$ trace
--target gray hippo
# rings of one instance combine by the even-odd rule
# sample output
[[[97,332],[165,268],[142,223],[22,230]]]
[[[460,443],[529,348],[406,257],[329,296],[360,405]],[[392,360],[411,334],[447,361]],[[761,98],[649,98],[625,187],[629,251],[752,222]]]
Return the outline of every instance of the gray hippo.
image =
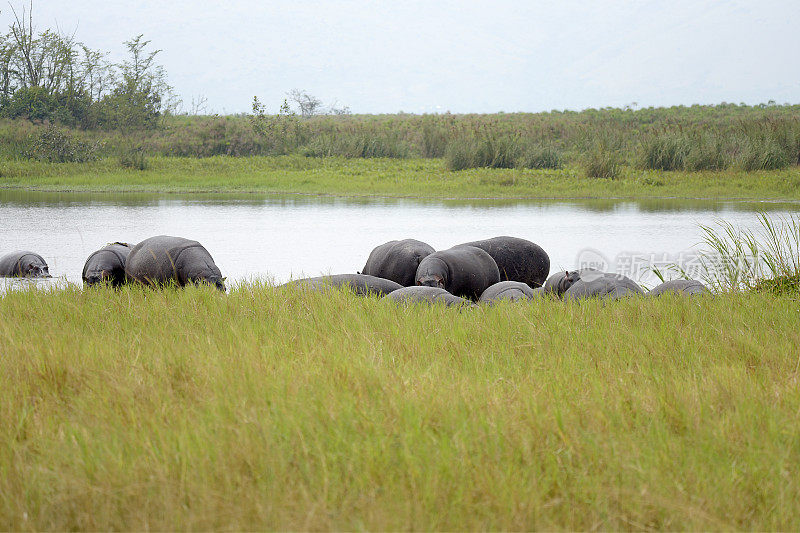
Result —
[[[550,270],[550,260],[548,255],[539,245],[524,239],[506,236],[501,236],[484,240],[465,243],[464,245],[477,247],[487,252],[495,261],[499,270],[501,280],[516,281],[526,283],[532,288],[541,287],[546,280]]]
[[[598,269],[588,268],[571,271],[558,272],[550,276],[543,285],[543,292],[562,297],[565,292],[576,282],[580,279],[582,274],[602,274]]]
[[[488,287],[500,281],[500,275],[497,265],[490,255],[482,249],[470,246],[462,245],[447,250],[435,252],[427,256],[421,261],[417,270],[415,280],[417,285],[442,288],[454,295],[470,299],[476,301]]]
[[[687,296],[705,293],[709,292],[705,285],[698,281],[685,279],[678,279],[665,282],[653,288],[648,294],[651,296],[660,296],[666,293],[682,294]]]
[[[199,242],[179,237],[165,236],[157,236],[146,239],[134,246],[127,258],[125,269],[127,280],[150,285],[159,285],[173,283],[183,286],[192,283],[208,283],[221,290],[225,290],[224,282],[220,271],[210,254]]]
[[[294,280],[280,286],[281,287],[301,286],[315,289],[324,289],[328,287],[340,287],[349,286],[356,294],[365,296],[370,295],[384,296],[403,287],[401,285],[391,280],[369,275],[361,274],[339,274]]]
[[[629,296],[644,295],[644,291],[640,286],[630,279],[624,276],[616,274],[595,271],[591,272],[583,272],[580,278],[571,285],[563,295],[564,301],[595,297],[617,299]]]
[[[403,286],[414,286],[416,271],[421,260],[435,251],[431,246],[423,242],[412,239],[390,241],[377,247],[371,252],[361,273],[391,280],[396,282]]]
[[[388,301],[410,303],[416,303],[443,304],[447,306],[463,306],[472,307],[475,305],[470,301],[456,296],[441,288],[425,286],[411,286],[399,289],[382,298],[382,301]]]
[[[86,285],[90,285],[107,282],[116,287],[121,285],[126,281],[125,270],[126,260],[131,250],[130,246],[126,243],[114,242],[92,253],[87,259],[83,268],[82,277],[83,281]]]
[[[0,257],[0,277],[19,277],[42,278],[50,278],[49,268],[45,260],[39,254],[28,251],[18,251],[6,254]]]
[[[502,281],[488,287],[480,296],[479,302],[486,303],[495,303],[502,300],[516,301],[521,300],[527,300],[533,298],[536,294],[532,288],[526,283],[515,281]]]

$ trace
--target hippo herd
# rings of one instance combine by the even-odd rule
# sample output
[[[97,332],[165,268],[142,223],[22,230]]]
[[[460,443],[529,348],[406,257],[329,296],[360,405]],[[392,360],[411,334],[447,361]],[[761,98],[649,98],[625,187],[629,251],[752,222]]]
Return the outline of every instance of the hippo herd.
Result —
[[[645,294],[644,290],[628,277],[587,268],[556,273],[549,277],[550,260],[546,252],[537,244],[521,238],[502,236],[457,245],[449,249],[437,251],[426,243],[412,239],[390,241],[375,248],[370,254],[361,272],[308,278],[291,281],[280,287],[301,287],[317,291],[346,286],[359,295],[375,295],[389,301],[440,303],[450,306],[471,305],[475,302],[491,303],[503,300],[519,301],[544,296],[572,300],[592,297],[613,299]],[[149,286],[207,284],[225,291],[224,279],[210,254],[198,241],[163,235],[146,239],[134,246],[119,242],[112,243],[92,253],[87,259],[81,277],[85,285],[106,284],[116,287],[126,283],[137,283]],[[0,277],[50,277],[48,266],[40,255],[26,250],[0,256]],[[702,283],[692,280],[673,280],[661,284],[648,293],[653,297],[669,292],[692,295],[708,291]]]
[[[617,299],[621,297],[646,294],[644,290],[632,280],[622,275],[601,272],[590,268],[556,273],[548,278],[550,263],[548,255],[539,245],[521,238],[503,236],[461,244],[446,250],[436,251],[429,245],[418,240],[408,239],[388,242],[375,248],[360,273],[325,276],[292,281],[282,286],[302,286],[319,290],[329,287],[348,286],[358,294],[373,294],[390,301],[441,303],[448,305],[471,305],[475,302],[492,303],[501,300],[515,301],[547,296],[571,300],[592,297]],[[690,295],[708,291],[702,283],[692,280],[674,280],[663,283],[648,293],[654,297],[669,292]]]
[[[86,261],[82,273],[83,282],[87,285],[106,283],[116,287],[126,283],[139,283],[152,286],[156,285],[175,284],[182,286],[192,283],[206,283],[225,291],[224,279],[209,253],[199,242],[178,237],[164,236],[155,236],[147,239],[132,247],[128,243],[114,242],[90,254]],[[51,277],[46,263],[40,255],[26,251],[18,251],[0,257],[0,277]]]

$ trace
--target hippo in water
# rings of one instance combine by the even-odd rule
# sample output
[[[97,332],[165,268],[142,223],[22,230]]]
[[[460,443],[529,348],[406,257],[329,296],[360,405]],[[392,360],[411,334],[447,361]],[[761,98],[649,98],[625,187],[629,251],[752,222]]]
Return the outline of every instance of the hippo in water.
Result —
[[[629,296],[644,295],[643,289],[631,279],[621,275],[610,273],[604,273],[596,271],[590,272],[583,272],[580,278],[571,285],[563,295],[564,301],[595,297],[617,299]]]
[[[550,259],[546,252],[538,245],[530,241],[515,237],[501,236],[484,240],[465,243],[464,245],[477,247],[487,252],[495,261],[498,267],[501,280],[516,281],[528,284],[532,289],[543,285],[550,270]]]
[[[414,286],[416,271],[421,260],[435,251],[431,246],[423,242],[412,239],[390,241],[377,247],[371,252],[361,273],[391,280],[396,282],[403,286]]]
[[[39,254],[28,251],[18,251],[3,255],[0,259],[0,277],[18,277],[41,278],[50,278],[49,268],[45,260]]]
[[[126,281],[125,272],[125,268],[126,260],[131,250],[130,246],[126,243],[114,242],[92,253],[87,259],[83,269],[82,276],[83,281],[86,285],[90,285],[107,282],[116,287],[121,285]]]
[[[361,274],[340,274],[334,275],[324,276],[294,280],[279,287],[306,287],[319,290],[331,287],[341,287],[348,286],[355,293],[362,296],[371,295],[383,296],[403,287],[401,285],[391,280],[369,275]]]
[[[173,283],[183,286],[192,283],[208,283],[221,290],[225,290],[224,282],[220,271],[210,254],[199,242],[179,237],[165,236],[155,236],[147,239],[134,246],[127,257],[125,269],[127,281],[134,281],[149,285],[159,285]]]
[[[447,250],[439,251],[429,255],[421,261],[417,270],[415,280],[417,285],[442,288],[455,295],[477,301],[488,287],[500,281],[500,275],[497,265],[490,255],[482,249],[471,246],[461,245]]]
[[[424,286],[412,286],[399,289],[382,298],[383,301],[388,301],[408,303],[416,303],[443,304],[449,307],[454,306],[465,306],[472,307],[475,305],[470,301],[456,296],[441,288]]]
[[[504,300],[513,301],[532,299],[536,294],[532,288],[526,283],[515,281],[502,281],[488,287],[481,295],[479,302],[484,303],[495,303]]]
[[[686,279],[679,279],[665,282],[652,289],[648,294],[650,296],[660,296],[667,293],[679,294],[688,296],[705,293],[709,292],[705,285],[698,281]]]

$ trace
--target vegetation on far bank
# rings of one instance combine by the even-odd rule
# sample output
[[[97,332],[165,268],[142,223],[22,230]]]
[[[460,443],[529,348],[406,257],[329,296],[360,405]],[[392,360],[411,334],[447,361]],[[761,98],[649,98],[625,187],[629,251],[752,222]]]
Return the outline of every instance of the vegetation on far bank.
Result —
[[[19,188],[58,191],[175,192],[276,192],[318,194],[441,198],[641,198],[654,197],[781,199],[800,200],[800,168],[755,172],[733,171],[680,172],[650,171],[623,166],[617,179],[599,179],[586,177],[579,166],[559,169],[472,169],[456,172],[449,171],[441,159],[385,159],[309,158],[298,156],[237,158],[223,157],[200,158],[151,157],[145,171],[120,167],[117,159],[110,158],[86,163],[68,163],[54,164],[21,160],[0,162],[0,188]]]
[[[798,347],[799,341],[797,299],[753,292],[692,299],[664,297],[574,304],[544,300],[457,312],[436,306],[397,307],[344,292],[288,292],[250,283],[224,295],[210,289],[10,291],[0,296],[0,390],[0,527],[5,530],[36,529],[367,529],[371,530],[686,529],[794,530],[800,527]]]

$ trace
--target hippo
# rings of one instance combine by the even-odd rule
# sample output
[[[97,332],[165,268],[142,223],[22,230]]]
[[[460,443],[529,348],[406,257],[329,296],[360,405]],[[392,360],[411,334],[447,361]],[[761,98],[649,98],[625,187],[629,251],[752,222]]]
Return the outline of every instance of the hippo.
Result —
[[[495,303],[504,300],[515,301],[532,299],[535,295],[534,290],[526,283],[515,281],[502,281],[488,287],[480,296],[479,302],[486,303]]]
[[[543,285],[543,292],[562,297],[565,292],[576,282],[580,279],[582,274],[602,274],[599,270],[588,267],[579,270],[558,272],[549,277]]]
[[[475,307],[471,301],[456,296],[441,288],[425,286],[411,286],[398,289],[390,293],[382,298],[382,301],[389,301],[409,303],[418,303],[443,304],[449,307],[454,306],[460,306]]]
[[[660,296],[667,293],[679,294],[688,296],[700,294],[709,292],[705,285],[698,281],[686,279],[679,279],[665,282],[653,288],[648,294],[651,296]]]
[[[415,280],[417,285],[442,288],[454,295],[476,301],[488,287],[500,281],[500,272],[493,258],[485,251],[476,247],[461,245],[450,249],[432,253],[423,259],[420,263],[416,273]]]
[[[624,297],[644,294],[643,289],[631,279],[621,275],[610,273],[595,272],[583,272],[580,278],[571,285],[566,291],[563,296],[564,300],[576,300],[584,298],[596,297],[618,299]]]
[[[18,277],[41,278],[50,278],[49,268],[45,260],[39,254],[28,251],[18,251],[6,254],[0,257],[0,277]]]
[[[108,281],[112,286],[117,287],[123,284],[126,280],[125,271],[125,266],[126,260],[131,250],[130,245],[126,243],[114,242],[92,253],[87,259],[83,269],[82,276],[83,282],[87,285],[92,285]]]
[[[401,285],[391,280],[369,275],[361,274],[339,274],[296,280],[291,281],[279,287],[301,286],[318,290],[333,287],[340,287],[349,286],[354,293],[362,296],[371,295],[384,296],[403,287]]]
[[[199,242],[183,238],[162,235],[146,239],[133,247],[127,258],[125,268],[127,281],[134,281],[148,285],[160,285],[175,282],[181,287],[191,283],[207,283],[223,291],[225,290],[224,281],[220,271],[210,254]]]
[[[403,286],[413,286],[415,282],[415,275],[419,264],[421,260],[435,251],[431,246],[423,242],[412,239],[390,241],[377,247],[371,252],[361,273],[391,280],[396,282]]]
[[[477,247],[487,252],[495,261],[499,269],[501,281],[516,281],[528,284],[532,289],[543,285],[550,271],[550,260],[548,255],[539,245],[524,239],[506,236],[500,236],[484,240],[469,242],[463,245]]]

